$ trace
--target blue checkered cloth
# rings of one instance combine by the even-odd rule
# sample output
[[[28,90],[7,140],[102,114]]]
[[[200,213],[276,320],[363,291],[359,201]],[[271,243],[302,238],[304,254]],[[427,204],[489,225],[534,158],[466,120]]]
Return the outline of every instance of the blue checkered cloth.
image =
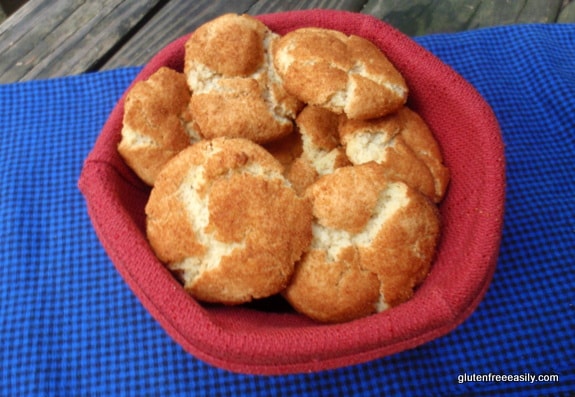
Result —
[[[499,120],[506,148],[508,188],[501,253],[492,285],[476,312],[452,333],[417,348],[360,365],[316,373],[285,376],[249,376],[230,373],[204,363],[184,352],[145,310],[116,271],[94,234],[77,182],[81,167],[112,107],[141,68],[128,68],[70,77],[0,86],[0,343],[0,396],[177,395],[213,396],[224,395],[411,395],[415,396],[566,395],[575,390],[575,25],[527,25],[484,29],[471,32],[420,37],[417,41],[463,75],[488,100]],[[544,376],[531,384],[519,376]],[[515,381],[495,377],[513,375]]]

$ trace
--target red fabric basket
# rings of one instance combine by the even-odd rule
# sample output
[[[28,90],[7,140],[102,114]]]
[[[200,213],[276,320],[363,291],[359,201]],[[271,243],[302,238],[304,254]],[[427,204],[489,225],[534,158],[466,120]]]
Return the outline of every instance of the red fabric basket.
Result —
[[[313,26],[335,29],[367,38],[381,48],[404,76],[410,88],[409,105],[427,121],[440,144],[452,177],[447,195],[440,207],[443,229],[439,249],[430,274],[411,300],[385,312],[347,323],[331,325],[319,324],[293,312],[263,310],[252,307],[226,307],[202,305],[189,296],[153,254],[146,240],[144,208],[150,190],[127,167],[116,151],[122,125],[123,97],[113,110],[84,166],[79,182],[95,230],[105,249],[119,272],[143,305],[177,343],[194,356],[215,366],[236,372],[255,374],[284,374],[324,370],[361,363],[415,347],[450,332],[473,312],[485,294],[495,269],[499,248],[504,208],[504,150],[497,121],[488,105],[475,89],[454,71],[408,37],[373,17],[341,11],[313,10],[264,15],[257,17],[274,31],[283,34],[300,27]],[[162,65],[182,71],[185,36],[161,50],[143,69],[134,82],[145,79]]]

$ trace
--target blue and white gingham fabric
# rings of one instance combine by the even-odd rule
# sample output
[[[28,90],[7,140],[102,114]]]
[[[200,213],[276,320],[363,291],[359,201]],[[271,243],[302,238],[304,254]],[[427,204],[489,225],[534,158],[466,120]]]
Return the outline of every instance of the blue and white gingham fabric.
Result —
[[[0,396],[161,396],[184,395],[204,396],[233,395],[411,395],[415,396],[568,395],[575,392],[575,25],[526,25],[483,29],[464,33],[426,36],[416,40],[462,74],[490,102],[501,125],[507,160],[507,200],[501,252],[492,285],[475,313],[452,333],[412,350],[359,365],[319,373],[273,377],[237,375],[210,366],[185,353],[148,314],[117,273],[95,235],[76,184],[82,165],[111,109],[140,68],[127,68],[78,76],[0,86],[0,379]],[[503,381],[495,376],[558,375],[558,381]]]

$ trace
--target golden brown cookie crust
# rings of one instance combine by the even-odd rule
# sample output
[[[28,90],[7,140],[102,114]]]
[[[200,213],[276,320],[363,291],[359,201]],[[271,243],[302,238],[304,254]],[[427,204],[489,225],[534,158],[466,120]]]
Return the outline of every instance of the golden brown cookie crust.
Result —
[[[283,295],[297,311],[317,321],[331,323],[345,322],[375,313],[380,294],[379,290],[380,282],[375,274],[361,268],[357,253],[353,248],[347,248],[348,254],[345,258],[338,261],[327,260],[325,251],[312,251],[306,254],[304,262],[297,265],[290,286],[284,291]]]
[[[184,71],[193,94],[190,103],[190,111],[203,137],[210,139],[223,136],[245,138],[258,143],[265,143],[288,135],[293,129],[293,120],[302,105],[297,99],[286,92],[281,81],[271,64],[271,48],[279,36],[268,29],[262,22],[248,15],[226,14],[201,26],[190,36],[185,45],[185,62]]]
[[[157,174],[166,162],[196,139],[187,129],[192,121],[187,109],[190,98],[190,93],[184,75],[166,67],[161,67],[146,80],[136,83],[125,96],[122,137],[117,149],[126,162],[142,180],[149,185],[153,185]]]
[[[195,63],[202,64],[214,73],[229,77],[243,77],[251,75],[260,68],[264,60],[264,39],[268,31],[267,27],[254,18],[245,15],[241,16],[234,14],[225,14],[199,27],[193,34],[193,39],[188,40],[185,45],[186,54],[185,75],[189,74]]]
[[[297,310],[319,321],[332,322],[347,321],[395,306],[409,299],[428,273],[433,259],[440,232],[440,219],[436,206],[427,198],[404,183],[386,179],[383,167],[373,162],[362,165],[343,167],[319,179],[306,190],[306,195],[313,203],[314,224],[311,248],[297,265],[292,281],[283,294],[293,307]]]
[[[340,116],[322,107],[310,105],[303,108],[296,118],[296,125],[302,141],[302,148],[301,155],[290,164],[286,174],[298,192],[301,193],[320,176],[331,173],[336,169],[351,164],[347,158],[344,148],[340,143],[338,129],[340,122]]]
[[[344,146],[348,159],[354,164],[361,164],[374,161],[385,166],[387,177],[403,181],[415,188],[437,203],[443,199],[449,180],[449,171],[443,163],[443,159],[439,146],[427,124],[417,113],[404,106],[393,114],[380,118],[368,120],[357,120],[343,119],[339,129],[340,139]]]
[[[309,201],[298,196],[281,173],[283,169],[280,163],[259,145],[244,139],[219,138],[211,141],[201,141],[183,151],[165,166],[158,178],[146,207],[148,239],[157,256],[183,280],[184,288],[193,296],[203,301],[237,304],[278,293],[286,286],[293,272],[294,265],[311,241],[311,206]]]
[[[357,36],[348,36],[338,31],[311,27],[297,29],[280,38],[273,49],[273,61],[276,69],[283,80],[287,91],[305,103],[324,107],[337,113],[345,113],[349,119],[367,119],[381,117],[394,111],[406,103],[408,88],[402,76],[382,52],[372,42]]]
[[[450,173],[448,168],[444,165],[443,158],[440,147],[431,130],[427,124],[419,114],[407,107],[403,107],[398,111],[398,115],[403,125],[402,136],[405,141],[406,145],[412,149],[416,155],[428,168],[433,177],[434,183],[434,193],[430,196],[437,204],[441,201],[445,195],[450,178]]]

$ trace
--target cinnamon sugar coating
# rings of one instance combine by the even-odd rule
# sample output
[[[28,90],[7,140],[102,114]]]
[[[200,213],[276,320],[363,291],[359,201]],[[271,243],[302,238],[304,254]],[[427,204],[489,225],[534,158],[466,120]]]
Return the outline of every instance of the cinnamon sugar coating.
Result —
[[[124,106],[123,126],[118,150],[126,162],[144,182],[152,186],[158,173],[165,163],[179,152],[198,139],[192,127],[193,123],[188,110],[188,104],[190,100],[190,94],[184,75],[166,67],[162,67],[146,80],[136,83],[126,95]]]
[[[313,239],[310,248],[297,265],[292,281],[283,294],[294,308],[310,317],[323,322],[336,322],[349,321],[393,307],[409,299],[413,294],[414,289],[422,283],[429,271],[440,233],[440,219],[436,206],[424,196],[404,183],[386,179],[383,167],[373,163],[339,168],[333,173],[320,178],[306,190],[306,196],[313,202]]]
[[[278,293],[286,287],[294,269],[294,265],[311,241],[311,207],[309,201],[298,196],[282,175],[282,165],[259,145],[244,139],[219,138],[199,142],[183,151],[165,166],[158,178],[146,207],[148,239],[157,256],[180,278],[186,290],[199,300],[229,304],[237,304]]]
[[[274,47],[273,56],[274,65],[284,82],[287,91],[305,103],[324,107],[336,113],[345,113],[349,119],[368,119],[383,116],[392,112],[406,103],[408,88],[402,76],[382,52],[370,41],[354,35],[348,36],[338,31],[327,29],[310,27],[295,30],[282,37]]]
[[[248,15],[225,14],[199,27],[191,36],[185,45],[185,72],[189,86],[194,93],[190,102],[190,111],[197,124],[202,136],[209,139],[221,136],[246,138],[258,143],[264,143],[288,135],[293,129],[293,120],[302,104],[297,99],[286,92],[282,83],[271,63],[271,48],[279,36],[268,29],[263,23]]]

